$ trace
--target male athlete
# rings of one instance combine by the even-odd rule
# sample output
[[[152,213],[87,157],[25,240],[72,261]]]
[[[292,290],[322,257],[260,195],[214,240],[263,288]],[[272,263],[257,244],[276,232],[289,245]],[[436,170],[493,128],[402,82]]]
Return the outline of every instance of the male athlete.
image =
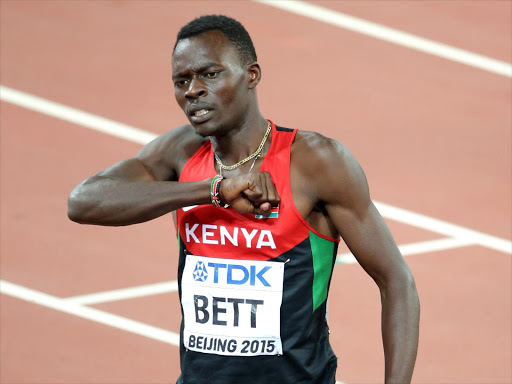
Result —
[[[180,342],[181,374],[177,383],[260,384],[334,383],[337,360],[330,346],[326,314],[328,290],[340,236],[380,289],[382,302],[382,331],[385,356],[385,383],[410,383],[415,363],[418,339],[419,303],[413,278],[382,218],[371,201],[364,173],[347,149],[337,142],[316,133],[281,127],[263,117],[258,108],[256,88],[261,78],[261,71],[251,39],[241,23],[224,16],[202,16],[180,29],[172,58],[172,66],[175,97],[190,123],[167,132],[143,147],[135,157],[120,162],[83,181],[70,193],[68,214],[71,220],[84,224],[119,226],[145,222],[172,211],[178,232],[179,250],[178,283],[183,317]]]

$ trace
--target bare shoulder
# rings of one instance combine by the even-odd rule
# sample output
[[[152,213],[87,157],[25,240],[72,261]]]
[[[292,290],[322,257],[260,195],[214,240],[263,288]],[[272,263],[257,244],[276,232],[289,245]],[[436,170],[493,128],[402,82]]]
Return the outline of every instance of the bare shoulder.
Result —
[[[300,173],[310,181],[319,200],[329,203],[355,195],[365,197],[368,193],[366,177],[359,163],[344,145],[333,139],[316,132],[304,131],[298,131],[292,147],[291,161],[293,167],[300,169]]]
[[[203,144],[207,139],[197,134],[191,125],[184,125],[170,130],[159,136],[144,146],[135,157],[139,160],[149,169],[158,180],[167,180],[176,179],[181,172],[181,170],[187,161]]]
[[[317,132],[299,130],[292,146],[292,158],[309,168],[313,170],[320,166],[330,166],[334,165],[344,167],[354,158],[344,145],[333,139],[325,136]]]

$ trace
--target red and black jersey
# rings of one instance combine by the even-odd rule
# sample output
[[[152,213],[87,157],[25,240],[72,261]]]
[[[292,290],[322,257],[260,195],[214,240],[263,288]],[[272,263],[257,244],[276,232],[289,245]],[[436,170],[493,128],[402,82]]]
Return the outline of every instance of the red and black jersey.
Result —
[[[187,255],[197,255],[229,261],[247,260],[285,263],[280,312],[280,336],[282,343],[282,354],[245,356],[227,356],[222,354],[198,352],[186,349],[183,339],[184,322],[182,322],[180,350],[182,374],[177,382],[187,384],[202,383],[253,383],[257,384],[284,383],[334,383],[337,360],[329,344],[326,316],[326,302],[339,239],[330,238],[315,231],[304,219],[295,206],[292,197],[290,179],[290,151],[297,130],[279,127],[272,124],[271,144],[260,169],[270,174],[280,197],[280,205],[266,218],[251,214],[241,214],[233,209],[216,208],[212,205],[200,205],[177,210],[177,220],[179,247],[179,260],[178,277],[180,300],[182,296],[182,281]],[[180,177],[179,182],[199,181],[216,176],[212,145],[208,139],[186,163]],[[194,268],[194,277],[197,281],[202,273],[214,273],[217,279],[218,268],[207,270],[206,263]],[[201,321],[206,313],[199,313],[196,308],[196,318]],[[227,311],[214,308],[220,312],[219,318],[225,315]],[[221,305],[226,305],[226,300],[222,299]],[[238,289],[234,286],[233,293]]]

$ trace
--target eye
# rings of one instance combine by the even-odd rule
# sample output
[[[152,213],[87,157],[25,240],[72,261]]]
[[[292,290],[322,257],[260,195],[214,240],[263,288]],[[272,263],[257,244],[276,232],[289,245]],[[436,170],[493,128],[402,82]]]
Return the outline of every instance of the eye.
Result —
[[[174,84],[176,87],[180,87],[184,86],[187,82],[187,80],[176,80],[174,83]]]
[[[209,72],[205,74],[205,77],[209,79],[212,79],[217,77],[220,72],[221,71],[217,71],[215,72]]]

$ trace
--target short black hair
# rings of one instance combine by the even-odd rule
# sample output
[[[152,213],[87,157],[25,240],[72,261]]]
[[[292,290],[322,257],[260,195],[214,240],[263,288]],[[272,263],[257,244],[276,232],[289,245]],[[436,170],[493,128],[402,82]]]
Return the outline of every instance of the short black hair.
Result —
[[[176,42],[174,48],[174,50],[180,40],[195,36],[211,30],[220,30],[227,38],[237,51],[243,65],[257,61],[257,55],[253,43],[249,34],[240,22],[232,18],[222,15],[206,15],[197,18],[182,27],[178,33]]]

